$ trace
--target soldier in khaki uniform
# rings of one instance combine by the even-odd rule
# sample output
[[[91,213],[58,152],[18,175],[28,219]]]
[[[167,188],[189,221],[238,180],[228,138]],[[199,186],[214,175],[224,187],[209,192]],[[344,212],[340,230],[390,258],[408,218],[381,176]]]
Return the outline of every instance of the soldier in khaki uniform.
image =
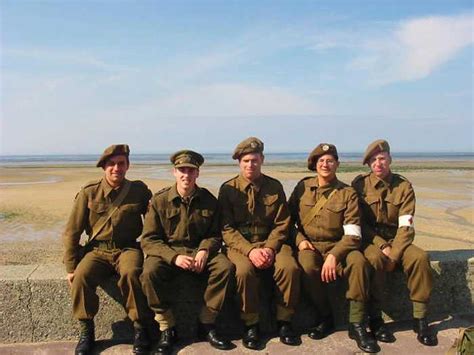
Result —
[[[240,297],[241,309],[241,317],[246,327],[242,345],[251,349],[260,348],[259,321],[259,291],[260,277],[272,277],[276,285],[277,318],[280,341],[289,345],[297,345],[300,341],[290,323],[299,298],[300,281],[300,270],[293,256],[291,247],[286,244],[290,219],[283,187],[280,182],[261,173],[261,168],[264,158],[263,154],[264,145],[258,138],[250,137],[238,144],[232,157],[239,160],[240,174],[226,182],[220,187],[219,200],[221,211],[221,228],[229,259],[236,265],[237,291]]]
[[[324,284],[335,281],[339,276],[348,279],[348,289],[345,297],[350,301],[349,328],[349,336],[356,341],[360,349],[367,352],[376,352],[380,350],[375,339],[366,331],[364,323],[365,305],[368,297],[369,265],[360,251],[361,232],[357,194],[352,188],[337,179],[336,172],[339,165],[338,154],[335,146],[331,144],[321,143],[308,156],[308,170],[317,171],[317,177],[306,177],[298,183],[289,199],[289,203],[293,224],[296,224],[296,245],[298,249],[298,260],[303,270],[303,287],[316,307],[319,318],[316,326],[310,329],[308,336],[314,339],[323,339],[335,329]]]
[[[206,277],[207,285],[204,295],[205,304],[200,313],[198,331],[200,338],[206,339],[214,347],[222,350],[231,349],[231,342],[219,336],[214,325],[216,317],[223,306],[226,294],[233,277],[234,267],[224,254],[220,254],[221,239],[218,223],[218,215],[217,200],[207,189],[197,186],[196,181],[199,175],[199,168],[205,160],[201,154],[188,150],[181,150],[172,155],[170,159],[174,166],[173,172],[177,183],[160,191],[153,196],[149,212],[146,217],[141,245],[146,255],[141,281],[150,307],[156,314],[155,318],[160,325],[161,335],[158,343],[157,354],[168,354],[177,338],[174,318],[171,308],[171,296],[168,290],[169,281],[175,277],[177,273],[187,271]]]
[[[153,319],[142,291],[139,279],[142,269],[143,255],[137,240],[142,231],[142,217],[146,212],[151,193],[142,181],[130,181],[125,178],[129,165],[129,145],[120,144],[107,147],[96,165],[104,169],[104,178],[86,184],[77,195],[63,237],[65,249],[64,258],[67,273],[67,279],[71,287],[73,315],[80,323],[81,330],[79,343],[76,348],[76,354],[89,354],[94,346],[95,338],[93,317],[98,313],[99,301],[96,291],[97,286],[115,272],[119,274],[118,286],[125,300],[125,305],[129,318],[134,322],[135,334],[133,352],[140,353],[146,351],[150,344],[145,328]],[[84,250],[86,255],[81,259],[81,247],[79,243],[81,235],[85,231],[89,238]]]
[[[368,164],[371,169],[370,173],[357,176],[352,183],[359,195],[363,219],[362,230],[365,245],[364,254],[375,270],[375,274],[371,289],[372,301],[370,315],[370,327],[379,340],[389,342],[395,341],[393,334],[385,327],[381,314],[381,307],[385,272],[393,271],[397,267],[401,267],[408,278],[408,286],[413,304],[414,330],[417,334],[417,339],[424,345],[432,346],[437,344],[436,335],[431,332],[426,319],[427,307],[432,288],[432,273],[428,256],[426,252],[412,244],[415,234],[413,223],[415,208],[415,196],[412,186],[408,180],[400,175],[392,173],[390,169],[391,160],[389,143],[384,140],[376,140],[368,146],[363,159],[363,164]]]

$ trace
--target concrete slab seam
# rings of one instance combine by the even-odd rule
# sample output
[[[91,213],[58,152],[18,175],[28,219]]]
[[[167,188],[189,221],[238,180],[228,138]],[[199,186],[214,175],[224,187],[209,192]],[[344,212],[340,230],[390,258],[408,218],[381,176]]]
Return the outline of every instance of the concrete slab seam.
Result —
[[[28,311],[29,317],[29,321],[31,325],[32,332],[31,333],[31,341],[33,342],[35,338],[35,325],[33,321],[33,313],[31,308],[31,304],[33,301],[33,297],[32,284],[30,278],[33,273],[38,269],[39,265],[35,265],[37,266],[26,276],[26,280],[28,293],[28,297],[26,305],[26,307]]]

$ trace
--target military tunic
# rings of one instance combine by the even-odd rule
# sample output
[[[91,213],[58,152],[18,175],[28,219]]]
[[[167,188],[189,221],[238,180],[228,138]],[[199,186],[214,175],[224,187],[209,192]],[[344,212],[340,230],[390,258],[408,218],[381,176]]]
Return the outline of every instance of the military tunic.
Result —
[[[327,316],[330,309],[324,284],[321,279],[321,268],[328,254],[336,256],[338,275],[348,278],[348,287],[346,298],[354,301],[365,302],[368,295],[368,264],[359,249],[360,245],[360,220],[358,207],[357,194],[352,188],[336,179],[326,186],[319,186],[317,177],[307,177],[300,181],[295,188],[289,200],[289,205],[293,223],[296,227],[295,236],[297,247],[303,240],[308,240],[317,250],[299,250],[298,255],[298,260],[303,269],[303,287],[317,308],[321,316]],[[312,219],[307,220],[307,215],[311,213],[321,198],[327,198],[326,202]]]
[[[290,320],[299,299],[299,280],[300,270],[293,256],[291,248],[287,243],[290,218],[283,188],[280,182],[263,174],[256,181],[252,182],[239,175],[229,180],[222,185],[219,192],[219,202],[221,210],[221,228],[229,259],[236,265],[236,271],[237,289],[240,297],[242,314],[258,314],[259,308],[259,291],[260,277],[272,273],[272,277],[277,286],[276,294],[277,316],[280,320]],[[264,270],[256,269],[248,257],[250,251],[255,248],[272,248],[275,253],[274,267]],[[278,313],[278,309],[284,309],[287,311]]]
[[[424,303],[428,302],[432,287],[432,274],[429,259],[426,252],[412,244],[415,236],[415,231],[413,225],[413,220],[415,212],[415,195],[411,183],[401,175],[390,173],[385,181],[377,178],[374,173],[356,176],[352,184],[359,196],[363,219],[362,230],[364,241],[364,254],[376,271],[371,293],[376,303],[381,303],[383,296],[383,285],[385,277],[384,266],[387,257],[380,251],[387,246],[391,246],[390,258],[395,262],[400,263],[408,279],[408,287],[410,291],[410,297],[412,301]]]
[[[109,214],[109,208],[124,186],[115,191],[104,178],[85,185],[77,195],[63,237],[65,249],[64,256],[64,261],[67,273],[75,273],[71,288],[74,317],[81,320],[92,319],[98,311],[99,301],[95,288],[106,278],[115,272],[120,275],[118,285],[125,300],[125,306],[129,316],[132,321],[142,320],[151,314],[141,288],[139,277],[142,270],[143,256],[137,240],[142,231],[142,217],[146,212],[151,193],[145,184],[140,181],[131,181],[130,189],[118,209],[112,216],[94,239],[85,246],[85,256],[81,260],[81,248],[79,244],[81,234],[85,231],[89,238],[92,234],[92,228],[100,218]]]
[[[218,252],[221,247],[221,238],[218,226],[218,216],[217,199],[206,189],[198,187],[187,202],[177,192],[176,184],[157,192],[152,199],[150,209],[145,219],[144,231],[141,244],[146,256],[143,273],[141,277],[143,288],[150,306],[155,313],[162,314],[169,311],[172,303],[171,296],[167,289],[169,280],[178,272],[184,271],[174,264],[177,255],[186,255],[194,257],[199,250],[205,250],[209,252],[208,260],[203,275],[208,278],[204,298],[206,305],[211,311],[218,312],[222,308],[228,288],[233,276],[233,264],[222,254]]]

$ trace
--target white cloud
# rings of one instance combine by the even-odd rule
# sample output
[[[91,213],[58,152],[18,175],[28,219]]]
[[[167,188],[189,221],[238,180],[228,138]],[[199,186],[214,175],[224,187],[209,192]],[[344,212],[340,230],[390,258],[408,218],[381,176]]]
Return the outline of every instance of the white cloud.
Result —
[[[426,77],[432,73],[440,66],[452,59],[462,50],[474,42],[473,33],[474,16],[470,13],[454,16],[433,16],[403,21],[387,35],[376,37],[362,44],[363,52],[352,61],[350,68],[368,71],[372,82],[376,84],[386,84],[391,82],[416,80]]]

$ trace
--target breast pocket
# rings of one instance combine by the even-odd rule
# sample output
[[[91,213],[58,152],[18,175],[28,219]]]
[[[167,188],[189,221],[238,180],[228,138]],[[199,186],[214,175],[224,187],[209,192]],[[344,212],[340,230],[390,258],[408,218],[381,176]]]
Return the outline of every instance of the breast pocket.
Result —
[[[180,210],[178,209],[173,209],[169,210],[166,210],[166,224],[165,228],[168,232],[168,236],[172,236],[174,234],[179,223],[179,218]]]
[[[208,233],[212,223],[214,215],[214,210],[204,209],[199,211],[193,219],[193,223],[199,237],[202,238],[208,237],[206,234]]]
[[[402,202],[403,204],[402,196],[398,194],[389,194],[385,199],[385,200],[387,207],[387,212],[388,218],[390,223],[398,223],[399,211],[401,207]]]
[[[344,216],[345,204],[339,203],[329,203],[326,207],[327,215],[327,219],[328,227],[331,229],[338,229],[342,228],[344,220]]]
[[[275,217],[279,205],[277,203],[278,199],[278,195],[268,195],[264,196],[263,201],[262,200],[265,210],[265,216],[268,218],[272,219]]]
[[[121,215],[126,216],[133,216],[140,215],[141,213],[141,209],[142,209],[140,204],[125,204],[127,205],[120,206],[120,209]]]

